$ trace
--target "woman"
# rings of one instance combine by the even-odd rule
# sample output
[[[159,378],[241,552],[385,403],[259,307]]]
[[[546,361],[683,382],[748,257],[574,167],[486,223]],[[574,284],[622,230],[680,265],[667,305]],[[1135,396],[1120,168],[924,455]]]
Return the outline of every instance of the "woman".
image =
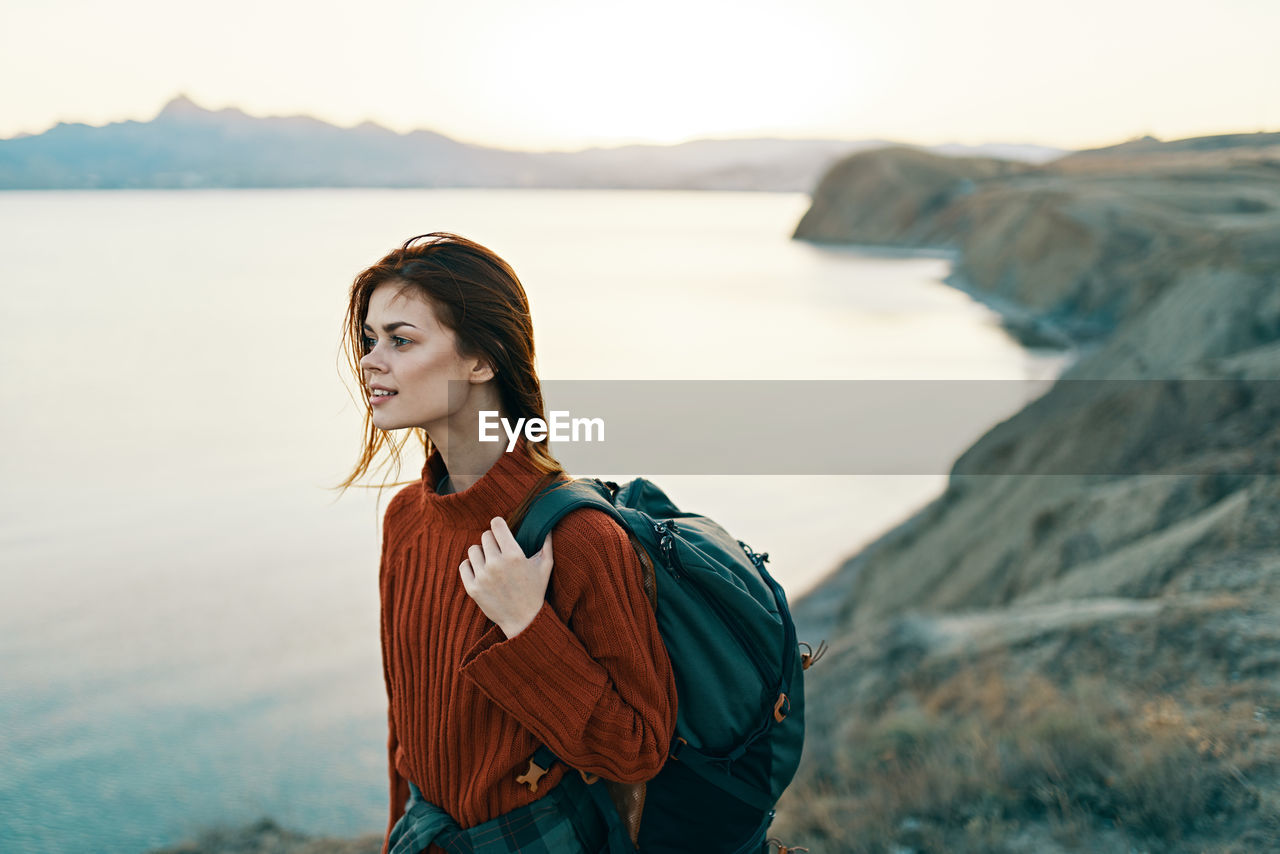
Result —
[[[603,820],[584,795],[586,774],[631,784],[652,778],[665,760],[675,721],[675,687],[671,667],[643,586],[640,562],[625,532],[603,513],[582,508],[565,516],[531,559],[522,554],[507,522],[535,489],[567,476],[542,443],[521,437],[514,448],[479,440],[479,412],[496,411],[506,419],[546,417],[536,369],[528,300],[514,271],[492,251],[454,234],[435,233],[413,238],[358,275],[351,289],[347,321],[351,360],[370,395],[362,457],[345,486],[364,474],[383,444],[400,455],[388,432],[406,428],[421,437],[427,456],[421,479],[398,492],[385,512],[380,577],[384,675],[388,694],[390,817],[383,852],[416,852],[434,840],[431,851],[519,850],[535,833],[543,850],[595,852],[605,843]],[[530,761],[541,744],[559,758],[540,780]]]

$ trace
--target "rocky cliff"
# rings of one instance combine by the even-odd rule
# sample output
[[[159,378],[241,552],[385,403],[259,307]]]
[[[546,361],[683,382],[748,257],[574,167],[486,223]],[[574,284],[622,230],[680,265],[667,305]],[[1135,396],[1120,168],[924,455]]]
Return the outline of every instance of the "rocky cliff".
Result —
[[[855,155],[828,171],[795,235],[813,241],[946,247],[956,251],[955,282],[1015,313],[1021,326],[1092,342],[1086,353],[1044,396],[993,429],[956,461],[943,496],[846,562],[794,608],[804,636],[835,639],[809,679],[810,739],[798,781],[783,803],[780,827],[829,851],[1277,850],[1280,828],[1280,492],[1280,206],[1280,134],[1164,143],[1149,141],[1070,156],[1036,168],[981,159],[948,161],[893,149]]]
[[[1124,320],[1142,311],[1188,265],[1217,269],[1254,268],[1274,261],[1277,221],[1280,209],[1280,134],[1258,134],[1254,146],[1194,149],[1174,143],[1171,151],[1140,145],[1078,153],[1040,166],[986,159],[949,159],[907,149],[883,149],[852,156],[831,167],[813,193],[813,203],[796,228],[795,238],[818,242],[955,248],[959,253],[953,283],[998,301],[998,306],[1084,339],[1109,334]]]

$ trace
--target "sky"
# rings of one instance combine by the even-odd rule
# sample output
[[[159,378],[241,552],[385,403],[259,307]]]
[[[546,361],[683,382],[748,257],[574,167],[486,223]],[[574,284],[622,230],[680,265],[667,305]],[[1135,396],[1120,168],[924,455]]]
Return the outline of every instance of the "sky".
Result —
[[[1147,134],[1166,139],[1231,132],[1280,131],[1280,53],[1272,44],[1280,25],[1278,0],[1074,0],[1070,3],[1035,0],[645,0],[453,0],[341,0],[228,0],[196,4],[159,0],[0,0],[0,138],[43,131],[60,121],[150,120],[169,99],[182,92],[206,108],[237,107],[255,116],[309,114],[345,127],[369,120],[401,132],[424,127],[463,141],[505,148],[561,151],[638,142],[673,143],[695,138],[761,137],[895,140],[920,144],[1006,142],[1077,148],[1110,144]]]

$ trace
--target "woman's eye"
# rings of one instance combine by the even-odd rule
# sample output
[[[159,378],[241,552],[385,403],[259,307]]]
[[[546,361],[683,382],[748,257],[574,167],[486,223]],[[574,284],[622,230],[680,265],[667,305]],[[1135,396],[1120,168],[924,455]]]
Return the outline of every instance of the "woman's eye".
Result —
[[[363,351],[367,354],[373,349],[376,344],[376,339],[367,336],[362,338]],[[396,348],[412,343],[410,340],[399,336],[391,336],[391,340]]]

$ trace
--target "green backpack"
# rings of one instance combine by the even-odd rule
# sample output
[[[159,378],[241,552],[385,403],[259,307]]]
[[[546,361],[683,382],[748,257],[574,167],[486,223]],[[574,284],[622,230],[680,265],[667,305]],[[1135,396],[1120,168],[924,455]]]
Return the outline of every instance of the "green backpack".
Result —
[[[763,852],[776,801],[794,776],[801,755],[804,733],[803,671],[823,651],[801,653],[784,591],[764,568],[769,555],[756,553],[709,518],[679,510],[658,486],[639,477],[621,486],[596,479],[565,481],[543,489],[530,504],[515,534],[526,555],[532,555],[561,517],[580,507],[597,508],[619,523],[653,566],[657,624],[672,663],[677,690],[678,718],[668,758],[659,774],[647,783],[637,844],[645,854],[668,852]],[[598,785],[588,787],[611,822],[611,852],[635,850],[617,826],[617,815]],[[544,744],[533,761],[544,769],[555,758]]]

